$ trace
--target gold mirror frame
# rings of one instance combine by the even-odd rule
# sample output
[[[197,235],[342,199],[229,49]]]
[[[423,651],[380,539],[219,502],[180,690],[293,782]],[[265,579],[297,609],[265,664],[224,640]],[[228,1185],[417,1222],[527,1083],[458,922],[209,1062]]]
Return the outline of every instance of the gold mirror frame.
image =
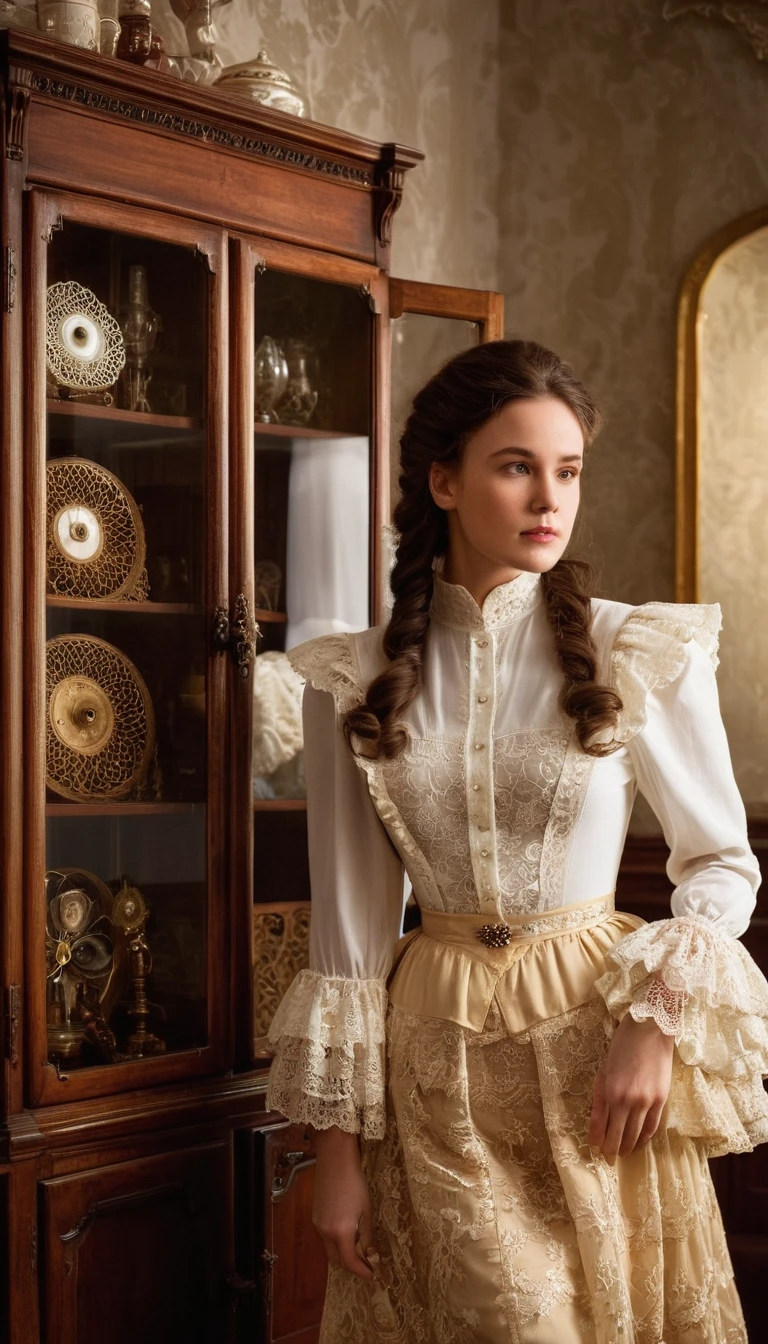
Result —
[[[701,294],[710,273],[724,252],[747,236],[768,226],[768,205],[737,218],[714,234],[697,253],[682,282],[678,306],[677,333],[676,420],[676,526],[675,593],[677,602],[699,602],[699,508],[700,486],[699,383],[697,336]]]

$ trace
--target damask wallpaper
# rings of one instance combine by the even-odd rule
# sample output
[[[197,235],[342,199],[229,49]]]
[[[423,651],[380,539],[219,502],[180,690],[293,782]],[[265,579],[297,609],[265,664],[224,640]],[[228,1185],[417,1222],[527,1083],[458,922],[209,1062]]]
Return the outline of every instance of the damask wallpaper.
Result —
[[[375,139],[405,143],[425,151],[427,160],[409,175],[403,204],[395,220],[392,273],[412,278],[483,288],[496,288],[498,252],[497,195],[499,145],[497,136],[498,42],[498,0],[339,0],[234,0],[213,10],[219,38],[218,52],[225,66],[254,57],[261,45],[289,73],[308,100],[310,115],[316,120]],[[184,29],[170,10],[169,0],[153,0],[153,18],[172,52],[186,51]]]
[[[763,130],[768,89],[768,73],[734,29],[691,14],[672,22],[664,19],[662,0],[501,0],[501,67],[499,125],[502,150],[500,188],[500,286],[506,296],[507,330],[543,340],[569,359],[599,397],[607,422],[585,476],[585,528],[601,566],[605,593],[624,601],[671,600],[674,595],[674,423],[676,303],[682,277],[698,249],[720,226],[768,200],[768,167]]]
[[[768,817],[768,701],[766,697],[766,668],[768,664],[768,474],[765,467],[768,438],[768,229],[762,229],[741,241],[718,259],[702,291],[699,312],[700,579],[701,601],[722,603],[725,629],[733,636],[723,640],[719,678],[721,700],[739,784],[750,815]]]

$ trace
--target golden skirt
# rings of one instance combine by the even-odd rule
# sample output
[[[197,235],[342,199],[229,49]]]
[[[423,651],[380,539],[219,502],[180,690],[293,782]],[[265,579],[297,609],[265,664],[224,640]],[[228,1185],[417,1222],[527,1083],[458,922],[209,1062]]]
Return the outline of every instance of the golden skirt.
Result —
[[[612,897],[508,921],[512,936],[507,947],[485,948],[476,936],[482,917],[425,914],[423,929],[402,939],[392,978],[387,1023],[387,1128],[384,1140],[363,1142],[363,1167],[372,1197],[380,1281],[371,1285],[338,1267],[330,1268],[320,1344],[746,1344],[747,1336],[708,1162],[699,1143],[661,1125],[650,1142],[611,1165],[586,1144],[594,1081],[616,1026],[593,984],[605,970],[604,951],[644,921],[614,909]]]

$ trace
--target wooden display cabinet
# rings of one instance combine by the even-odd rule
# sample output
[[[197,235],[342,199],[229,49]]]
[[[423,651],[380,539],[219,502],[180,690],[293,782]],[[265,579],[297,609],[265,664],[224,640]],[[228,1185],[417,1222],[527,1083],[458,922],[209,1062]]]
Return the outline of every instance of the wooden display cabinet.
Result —
[[[265,1027],[285,984],[305,956],[310,901],[300,743],[290,737],[297,696],[284,653],[303,638],[334,628],[362,628],[381,619],[387,579],[383,532],[390,515],[390,438],[418,384],[457,348],[502,334],[500,296],[389,278],[391,223],[417,151],[368,141],[25,32],[0,34],[3,301],[0,316],[0,801],[2,897],[0,912],[0,1341],[165,1341],[175,1326],[193,1341],[316,1339],[324,1282],[323,1252],[311,1226],[312,1135],[265,1111]]]

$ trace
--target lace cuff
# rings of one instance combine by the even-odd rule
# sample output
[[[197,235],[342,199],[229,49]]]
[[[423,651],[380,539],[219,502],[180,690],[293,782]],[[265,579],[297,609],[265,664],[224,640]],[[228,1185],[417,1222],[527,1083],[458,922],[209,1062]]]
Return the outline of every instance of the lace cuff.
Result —
[[[614,729],[610,727],[594,735],[594,742],[624,745],[645,727],[647,698],[651,691],[668,686],[680,676],[686,663],[686,644],[694,640],[708,653],[715,669],[718,664],[718,640],[722,617],[719,605],[648,603],[633,610],[618,630],[611,654],[610,683],[624,702]]]
[[[672,990],[657,976],[649,976],[642,983],[628,1009],[631,1016],[637,1021],[653,1019],[665,1034],[677,1036],[681,1030],[683,1006],[687,998],[686,992],[681,990]]]
[[[275,1051],[268,1082],[267,1105],[299,1123],[310,1123],[320,1130],[335,1125],[348,1132],[361,1132],[365,1138],[382,1138],[385,1130],[385,1019],[387,1003],[386,981],[382,979],[357,980],[325,977],[311,970],[300,971],[279,1005],[269,1030],[269,1040]]]
[[[758,1143],[768,1141],[768,1100],[761,1079],[768,1076],[768,982],[741,942],[721,931],[702,915],[676,917],[643,925],[606,952],[608,970],[594,985],[614,1018],[620,1020],[628,1010],[634,1018],[652,1017],[675,1037],[676,1049],[665,1124],[703,1142],[707,1157],[750,1150]]]

